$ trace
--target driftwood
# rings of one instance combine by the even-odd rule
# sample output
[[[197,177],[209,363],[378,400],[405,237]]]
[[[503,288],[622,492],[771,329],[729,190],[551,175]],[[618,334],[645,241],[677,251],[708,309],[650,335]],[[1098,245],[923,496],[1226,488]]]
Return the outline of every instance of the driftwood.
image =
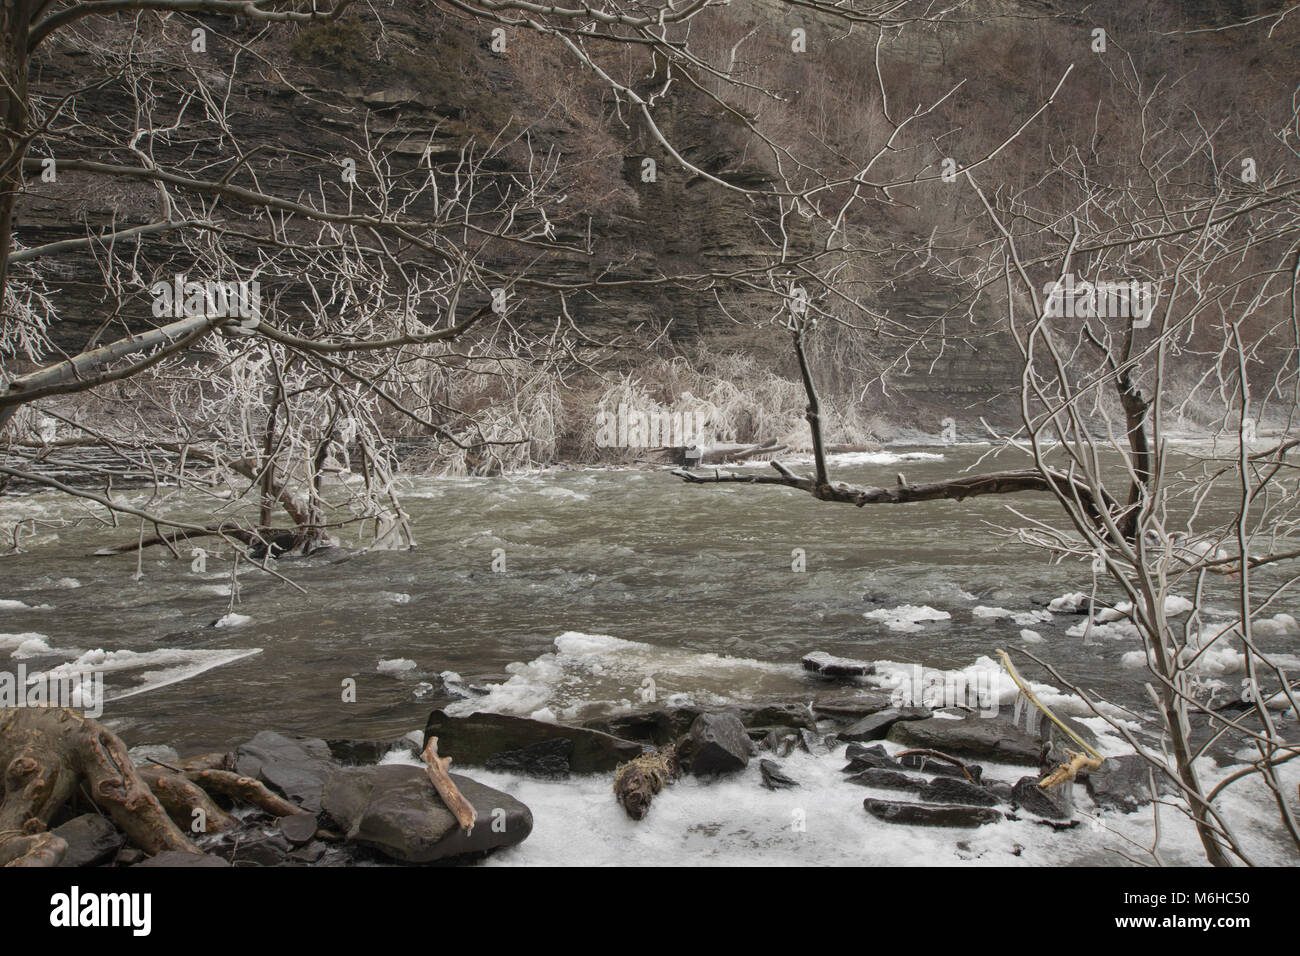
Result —
[[[613,788],[617,800],[631,819],[639,821],[647,815],[654,797],[667,785],[675,781],[681,772],[676,744],[669,744],[653,752],[645,754],[617,768]]]
[[[463,832],[469,834],[475,826],[477,815],[475,809],[464,796],[451,778],[447,769],[452,762],[452,757],[439,757],[437,750],[438,737],[430,736],[423,753],[428,776],[443,802],[456,818]]]

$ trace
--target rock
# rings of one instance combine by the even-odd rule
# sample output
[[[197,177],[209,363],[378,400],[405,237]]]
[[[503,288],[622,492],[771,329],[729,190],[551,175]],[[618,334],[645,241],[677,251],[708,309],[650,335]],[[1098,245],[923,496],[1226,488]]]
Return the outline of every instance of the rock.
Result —
[[[490,756],[485,763],[486,769],[549,779],[563,779],[568,777],[570,772],[570,758],[573,748],[572,740],[556,739],[536,743],[515,751],[504,751]]]
[[[767,759],[762,759],[759,764],[763,785],[770,790],[798,788],[801,784],[783,773],[775,762]]]
[[[854,721],[890,708],[894,705],[891,695],[881,692],[864,692],[856,695],[834,695],[817,699],[812,705],[813,714],[818,717]]]
[[[887,753],[884,747],[878,744],[871,747],[867,747],[859,743],[853,743],[846,749],[846,755],[849,759],[849,763],[842,768],[842,772],[858,772],[868,769],[878,769],[901,770],[903,765]]]
[[[1051,790],[1045,790],[1038,786],[1039,777],[1027,776],[1022,778],[1013,786],[1012,799],[1014,805],[1036,816],[1057,820],[1069,819],[1074,815],[1071,796],[1073,782],[1068,782]]]
[[[704,711],[693,707],[677,707],[638,713],[621,715],[589,721],[583,725],[585,728],[602,732],[618,738],[644,743],[659,747],[673,742],[687,733],[691,724]]]
[[[937,750],[955,757],[970,757],[1037,766],[1042,747],[1038,740],[1002,717],[984,717],[968,715],[960,718],[932,717],[928,719],[895,722],[889,729],[887,739],[912,748]]]
[[[782,736],[775,751],[777,756],[782,758],[787,757],[793,752],[799,744],[799,736],[795,734],[787,734]]]
[[[836,657],[825,652],[817,651],[803,656],[801,663],[804,670],[826,678],[843,678],[873,675],[875,671],[875,663],[863,662]]]
[[[194,854],[182,851],[165,851],[133,865],[140,867],[182,867],[186,868],[203,867],[229,867],[230,863],[221,857],[208,854]]]
[[[924,785],[919,792],[922,799],[928,802],[946,804],[958,804],[974,806],[994,806],[999,802],[998,797],[988,790],[978,785],[962,779],[940,777]]]
[[[1131,812],[1152,802],[1153,797],[1150,790],[1151,765],[1140,755],[1133,754],[1116,757],[1108,757],[1103,763],[1101,770],[1088,772],[1085,782],[1088,793],[1099,808]],[[1159,771],[1154,774],[1159,793],[1171,793],[1175,791],[1174,785]]]
[[[314,839],[318,828],[318,824],[315,814],[304,813],[281,817],[278,822],[280,831],[290,843],[296,845],[307,844]]]
[[[308,864],[316,863],[323,857],[327,850],[327,845],[321,841],[314,841],[306,845],[298,848],[289,853],[289,859],[299,863]]]
[[[293,846],[287,838],[279,832],[273,831],[269,833],[246,833],[227,847],[229,863],[233,866],[249,866],[275,867],[285,865]]]
[[[454,757],[457,766],[485,765],[494,755],[522,750],[538,743],[560,740],[572,743],[568,758],[569,771],[578,774],[613,772],[619,765],[640,755],[646,749],[640,744],[591,729],[547,723],[527,718],[488,713],[476,713],[463,717],[452,717],[438,710],[432,712],[427,722],[422,747],[432,735],[439,737],[439,754]]]
[[[740,716],[743,723],[752,736],[761,736],[770,730],[784,731],[817,728],[812,713],[806,705],[789,703],[771,705],[755,708],[742,708]]]
[[[925,826],[973,828],[1003,820],[1002,812],[994,808],[954,805],[932,806],[867,798],[864,802],[865,809],[875,817],[886,822]]]
[[[835,739],[835,735],[823,735],[814,731],[802,729],[799,732],[799,743],[808,753],[819,756],[823,756],[829,754],[832,744]]]
[[[731,712],[701,714],[691,726],[689,733],[679,749],[684,763],[688,765],[691,773],[697,776],[734,772],[747,767],[752,748],[752,744],[739,717]]]
[[[457,773],[450,776],[478,814],[478,823],[467,837],[460,829],[453,815],[443,803],[422,768],[400,764],[338,769],[327,781],[323,797],[324,811],[345,831],[347,840],[376,849],[394,859],[409,863],[425,863],[489,851],[519,843],[530,834],[534,822],[529,808],[514,798]]]
[[[83,867],[99,865],[111,859],[125,843],[125,839],[108,818],[93,813],[81,815],[55,828],[52,832],[66,841],[69,845],[59,867]]]
[[[394,740],[369,740],[331,739],[326,742],[333,759],[342,765],[369,765],[377,763],[388,754],[395,750],[406,751],[418,757],[420,753],[420,742],[418,731]]]
[[[276,789],[309,812],[315,813],[321,809],[321,795],[325,780],[336,767],[329,746],[324,740],[304,737],[290,737],[270,731],[263,731],[237,749],[237,773],[260,780]]]
[[[924,786],[924,781],[909,776],[899,771],[881,768],[869,768],[845,778],[847,781],[856,785],[875,787],[879,788],[917,792]]]
[[[927,719],[931,713],[927,708],[891,708],[863,717],[848,728],[838,733],[838,737],[845,740],[857,742],[879,740],[885,738],[890,728],[899,721]]]
[[[118,865],[123,866],[130,866],[138,863],[145,858],[145,854],[136,848],[127,846],[120,850],[117,855],[114,862]]]
[[[952,777],[963,780],[967,779],[967,771],[975,783],[982,784],[982,767],[977,764],[967,763],[965,771],[960,767],[929,755],[923,754],[906,754],[898,758],[900,765],[911,769],[915,769],[929,775],[936,776]]]

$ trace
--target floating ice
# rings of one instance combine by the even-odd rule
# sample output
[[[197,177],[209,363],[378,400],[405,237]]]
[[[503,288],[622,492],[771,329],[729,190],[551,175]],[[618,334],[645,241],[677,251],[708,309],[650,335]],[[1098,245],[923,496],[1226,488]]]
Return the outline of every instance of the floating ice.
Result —
[[[947,621],[951,619],[951,613],[926,606],[902,605],[891,609],[879,609],[867,612],[863,615],[866,619],[879,621],[892,630],[901,631],[921,631],[921,622]]]

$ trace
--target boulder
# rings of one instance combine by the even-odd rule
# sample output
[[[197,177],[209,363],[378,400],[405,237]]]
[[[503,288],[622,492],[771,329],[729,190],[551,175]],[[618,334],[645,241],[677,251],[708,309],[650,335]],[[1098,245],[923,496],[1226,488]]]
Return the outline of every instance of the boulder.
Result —
[[[422,747],[432,735],[439,737],[439,753],[455,758],[456,766],[484,765],[495,755],[519,751],[542,742],[567,741],[572,745],[567,757],[569,772],[580,774],[613,772],[619,765],[640,755],[645,749],[641,744],[592,729],[548,723],[527,718],[489,713],[476,713],[463,717],[453,717],[440,710],[434,710],[427,721]]]
[[[1100,770],[1088,772],[1085,783],[1087,791],[1099,808],[1132,812],[1152,802],[1153,796],[1150,790],[1151,766],[1144,758],[1136,754],[1114,757],[1107,757]],[[1176,788],[1165,775],[1157,771],[1154,775],[1159,793],[1173,793]]]
[[[935,806],[867,798],[864,802],[865,809],[875,817],[886,822],[925,826],[968,828],[973,828],[1003,820],[1003,814],[995,808],[955,805],[943,805]]]
[[[846,729],[838,732],[839,739],[857,742],[871,741],[884,739],[892,726],[900,721],[927,719],[931,713],[927,708],[889,708],[863,717]]]
[[[585,723],[583,727],[620,738],[659,747],[673,742],[687,733],[691,725],[702,711],[693,707],[675,707],[663,709],[596,719]]]
[[[759,765],[763,785],[770,790],[798,788],[800,784],[782,772],[778,765],[773,760],[761,759]]]
[[[324,740],[306,737],[291,737],[270,731],[261,731],[250,741],[238,747],[236,753],[236,769],[239,774],[257,779],[277,790],[309,812],[315,813],[321,809],[321,795],[325,780],[336,767],[329,745]]]
[[[407,863],[426,863],[486,852],[520,843],[531,833],[533,821],[529,808],[509,795],[486,786],[458,773],[450,776],[477,813],[478,822],[469,836],[461,831],[422,768],[403,764],[386,765],[341,769],[328,778],[323,797],[324,811],[344,830],[347,840],[375,849],[392,858]]]
[[[80,815],[53,829],[53,833],[66,841],[68,847],[59,867],[85,867],[98,865],[110,860],[125,843],[125,839],[108,818],[93,813]]]
[[[679,746],[679,756],[695,776],[704,776],[739,771],[747,766],[753,747],[740,718],[732,712],[701,714],[691,726],[689,733]]]
[[[959,718],[933,717],[927,719],[895,722],[889,729],[887,739],[910,748],[933,749],[959,758],[970,757],[1017,764],[1038,765],[1042,746],[1038,739],[1002,717],[981,717],[977,715],[968,715]]]
[[[1067,782],[1050,790],[1046,790],[1038,786],[1039,777],[1027,776],[1021,778],[1012,788],[1012,800],[1015,806],[1037,816],[1054,820],[1070,819],[1074,814],[1072,802],[1072,794],[1073,782]]]
[[[884,747],[878,744],[868,747],[860,743],[852,743],[847,747],[846,754],[850,762],[842,768],[842,772],[860,772],[867,769],[885,769],[901,771],[904,767],[886,751]]]
[[[573,750],[573,741],[566,739],[556,739],[539,742],[517,750],[500,752],[489,757],[485,763],[486,769],[548,779],[563,779],[568,777],[570,772],[570,760]]]

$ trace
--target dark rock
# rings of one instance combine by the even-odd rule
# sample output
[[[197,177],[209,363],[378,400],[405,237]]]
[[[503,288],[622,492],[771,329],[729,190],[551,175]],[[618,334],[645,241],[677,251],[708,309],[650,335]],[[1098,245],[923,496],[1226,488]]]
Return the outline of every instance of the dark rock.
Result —
[[[799,743],[808,753],[818,756],[823,756],[829,754],[831,748],[831,744],[835,739],[834,735],[825,735],[809,730],[799,730]]]
[[[997,822],[1003,819],[1003,814],[995,808],[954,805],[932,806],[867,798],[864,802],[865,809],[875,817],[886,822],[925,826],[971,828]]]
[[[626,714],[589,721],[582,726],[619,738],[649,744],[657,747],[672,743],[687,733],[691,725],[703,710],[692,707],[678,707],[631,714]]]
[[[1018,764],[1038,765],[1042,746],[1038,740],[1002,717],[984,717],[969,715],[960,718],[932,717],[928,719],[896,722],[889,730],[887,739],[912,748],[936,750],[957,757],[971,757]]]
[[[767,759],[761,759],[760,764],[760,769],[763,785],[770,790],[798,788],[801,784],[783,773],[775,762]]]
[[[328,740],[327,745],[333,759],[342,765],[369,765],[378,763],[381,759],[394,750],[405,750],[418,757],[420,753],[419,740],[408,735],[394,740]]]
[[[292,849],[291,843],[280,833],[244,835],[227,848],[229,852],[228,860],[232,866],[252,866],[275,867],[284,865]]]
[[[845,778],[847,781],[856,785],[875,787],[879,788],[917,792],[921,790],[926,782],[895,770],[879,768],[869,768]]]
[[[326,844],[320,841],[314,841],[306,845],[298,848],[288,854],[290,860],[305,864],[312,864],[318,862],[324,855],[328,848]]]
[[[922,799],[929,802],[947,804],[959,804],[975,806],[994,806],[999,802],[998,797],[985,788],[965,780],[945,777],[940,777],[924,785],[919,792]]]
[[[209,854],[194,854],[182,851],[165,851],[133,865],[140,867],[182,867],[186,868],[201,867],[229,867],[230,863],[221,857]]]
[[[278,822],[280,831],[291,844],[298,845],[309,843],[314,839],[318,828],[316,815],[304,813],[281,817]]]
[[[130,866],[136,864],[145,858],[145,854],[141,851],[133,847],[128,846],[121,849],[115,858],[114,862],[119,865],[124,866]]]
[[[875,671],[875,663],[863,662],[836,657],[827,653],[818,651],[810,653],[804,656],[801,663],[804,670],[828,678],[844,678],[873,675]]]
[[[1055,820],[1069,819],[1074,815],[1071,797],[1073,782],[1068,782],[1051,790],[1045,790],[1038,786],[1038,778],[1034,776],[1027,776],[1020,779],[1013,787],[1012,800],[1017,807],[1037,816]]]
[[[489,757],[485,764],[487,769],[549,779],[563,779],[568,777],[570,772],[570,759],[573,749],[572,740],[556,739],[536,743],[515,751],[504,751]]]
[[[777,704],[754,708],[743,708],[740,714],[742,722],[753,737],[757,734],[758,740],[767,732],[774,729],[781,731],[805,729],[815,729],[816,725],[812,713],[807,706],[800,704]]]
[[[845,730],[838,732],[839,738],[850,741],[859,742],[884,739],[891,727],[899,721],[912,720],[921,720],[930,717],[931,712],[924,708],[891,708],[863,717]]]
[[[746,768],[753,748],[740,718],[731,712],[701,714],[691,726],[689,733],[679,750],[684,762],[689,765],[690,772],[698,776],[733,772]]]
[[[321,795],[325,780],[337,766],[327,743],[322,739],[302,737],[290,737],[270,731],[263,731],[237,749],[237,773],[258,779],[276,789],[308,811],[317,813],[321,807]]]
[[[852,695],[839,695],[820,698],[812,703],[812,712],[816,717],[850,721],[856,721],[894,706],[891,695],[881,692],[868,692]]]
[[[1153,798],[1150,790],[1151,766],[1144,758],[1136,754],[1108,758],[1103,763],[1101,770],[1088,772],[1085,783],[1087,791],[1099,808],[1130,812],[1151,803]],[[1155,779],[1160,793],[1173,793],[1176,787],[1161,773],[1155,772]]]
[[[645,749],[641,744],[591,729],[546,723],[528,718],[488,713],[476,713],[463,717],[452,717],[441,711],[433,711],[425,728],[424,745],[432,735],[439,737],[439,753],[453,757],[458,766],[485,765],[494,755],[522,750],[537,743],[561,740],[572,743],[568,759],[570,773],[611,773],[620,764],[639,756]]]
[[[52,832],[66,841],[68,847],[59,867],[83,867],[99,865],[111,859],[125,843],[125,839],[108,818],[95,814],[83,814],[55,828]]]
[[[463,795],[474,807],[479,819],[471,834],[465,835],[430,783],[424,769],[408,765],[390,764],[371,767],[341,769],[328,778],[323,797],[325,811],[346,833],[347,840],[377,849],[389,857],[408,863],[425,863],[494,850],[522,842],[531,832],[533,821],[529,808],[514,798],[457,773],[451,775]]]
[[[897,759],[902,766],[920,771],[929,775],[936,776],[952,777],[963,780],[967,779],[967,771],[975,783],[982,783],[982,767],[977,764],[965,764],[966,769],[926,754],[905,754]]]

